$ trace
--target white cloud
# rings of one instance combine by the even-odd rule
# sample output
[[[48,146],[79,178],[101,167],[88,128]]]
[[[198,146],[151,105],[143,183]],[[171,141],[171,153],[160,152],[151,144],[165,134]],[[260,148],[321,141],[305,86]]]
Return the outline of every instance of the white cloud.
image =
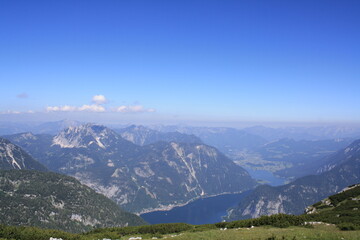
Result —
[[[8,111],[4,111],[0,112],[0,114],[18,114],[22,113],[18,111],[6,110]]]
[[[153,108],[145,108],[141,105],[137,104],[133,105],[123,105],[118,107],[112,108],[105,108],[102,104],[108,102],[104,95],[93,95],[92,100],[93,104],[85,104],[81,106],[66,105],[58,106],[48,106],[45,108],[45,112],[94,112],[98,113],[103,112],[109,112],[132,113],[137,113],[153,112],[157,111]],[[31,114],[32,113],[37,113],[31,110],[25,112],[12,111],[8,111],[0,112],[0,114],[14,114],[27,113]],[[17,96],[22,98],[27,97],[27,93],[24,93]]]
[[[92,101],[93,103],[101,105],[99,104],[103,104],[107,102],[107,100],[104,95],[95,95],[94,97],[93,95]]]
[[[73,106],[65,105],[63,106],[52,106],[46,107],[46,111],[49,112],[59,112],[57,111],[64,112],[69,112],[76,111],[77,109],[77,107]]]
[[[83,111],[98,112],[104,112],[106,111],[104,107],[103,106],[92,104],[94,105],[83,105],[82,107],[78,108],[79,111]]]
[[[107,112],[108,110],[104,107],[100,105],[94,104],[90,105],[84,105],[80,107],[66,105],[62,106],[50,106],[46,108],[47,113],[48,112],[84,112],[82,111],[91,112]],[[116,112],[127,113],[138,113],[151,112],[155,112],[156,110],[152,108],[147,109],[145,108],[141,105],[137,105],[127,106],[123,105],[123,106],[116,107],[116,108],[112,110]]]
[[[116,112],[129,113],[133,113],[150,112],[155,112],[156,110],[152,108],[149,109],[145,109],[143,106],[139,105],[128,106],[122,105],[124,106],[120,106],[115,109]]]
[[[46,111],[49,112],[77,112],[82,111],[95,112],[104,112],[106,111],[104,107],[103,106],[92,104],[94,105],[84,105],[80,107],[71,106],[67,105],[61,106],[50,106],[46,108]]]
[[[33,114],[37,112],[31,110],[25,111],[18,111],[8,110],[6,111],[1,111],[0,114]]]

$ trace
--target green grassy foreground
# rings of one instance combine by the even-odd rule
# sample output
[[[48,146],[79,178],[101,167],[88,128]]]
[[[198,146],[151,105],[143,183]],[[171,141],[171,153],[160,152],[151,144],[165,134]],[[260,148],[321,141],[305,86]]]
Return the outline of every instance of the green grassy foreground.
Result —
[[[132,238],[141,237],[141,239],[167,239],[188,240],[192,239],[201,240],[209,239],[210,240],[234,239],[251,240],[290,240],[311,239],[336,240],[356,240],[360,239],[360,230],[347,231],[343,231],[335,225],[331,224],[318,224],[311,226],[304,226],[276,227],[267,225],[251,227],[240,227],[224,229],[215,224],[203,225],[196,226],[187,224],[177,223],[179,224],[165,224],[151,225],[136,227],[114,228],[97,229],[83,234],[75,234],[54,230],[43,229],[32,227],[24,227],[0,226],[0,240],[8,240],[12,239],[27,240],[49,240],[50,237],[61,238],[64,240],[86,240],[109,239],[128,240]]]
[[[332,226],[317,226],[312,229],[301,227],[278,228],[270,227],[256,227],[249,229],[229,229],[224,231],[219,229],[215,230],[211,230],[200,232],[186,232],[180,235],[176,236],[176,240],[187,240],[194,239],[198,240],[207,239],[216,240],[231,239],[254,240],[272,240],[279,239],[277,240],[287,239],[291,240],[310,239],[325,239],[323,240],[348,239],[356,240],[360,239],[360,231],[339,231],[336,227]],[[167,237],[170,235],[166,235]]]
[[[64,240],[83,240],[108,239],[116,239],[127,240],[132,237],[140,237],[143,239],[167,239],[188,240],[192,239],[201,240],[222,240],[226,239],[257,240],[298,240],[302,239],[319,240],[356,240],[360,239],[360,231],[342,231],[333,225],[318,225],[313,228],[297,227],[279,228],[266,226],[250,228],[230,229],[224,230],[216,229],[200,231],[186,231],[178,233],[164,234],[133,234],[121,236],[115,232],[98,234],[72,234],[57,232],[49,230],[39,230],[43,233],[30,233],[35,229],[25,231],[22,236],[12,236],[15,238],[0,238],[0,240],[19,239],[24,240],[33,239],[39,240],[44,239],[48,240],[52,237],[62,238]]]

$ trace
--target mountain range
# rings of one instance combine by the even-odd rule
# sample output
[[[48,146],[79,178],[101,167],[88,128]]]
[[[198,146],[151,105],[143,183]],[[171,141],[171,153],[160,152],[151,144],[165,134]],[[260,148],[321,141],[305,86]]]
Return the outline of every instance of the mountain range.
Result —
[[[25,133],[9,135],[5,137],[26,150],[28,158],[37,159],[50,170],[75,177],[83,183],[112,199],[119,205],[129,211],[141,213],[158,209],[165,209],[184,204],[195,199],[227,193],[238,193],[251,189],[257,185],[247,172],[226,156],[234,156],[242,150],[254,152],[270,163],[282,162],[290,165],[276,173],[284,176],[301,178],[280,187],[259,186],[236,207],[229,210],[228,220],[240,219],[276,213],[286,213],[299,214],[308,205],[338,191],[345,186],[355,183],[359,180],[359,145],[357,140],[343,150],[335,152],[349,143],[350,139],[310,140],[281,139],[270,142],[263,138],[241,130],[226,128],[170,128],[160,131],[141,126],[132,125],[126,128],[113,130],[101,125],[91,124],[73,125],[54,135]],[[226,155],[208,144],[212,143],[227,153]],[[18,166],[8,160],[4,166]],[[309,173],[316,173],[319,175],[303,176]],[[3,148],[3,156],[7,148]]]
[[[141,146],[124,139],[121,135],[110,129],[100,125],[90,124],[85,124],[79,126],[67,128],[55,136],[41,134],[37,135],[27,133],[5,136],[10,140],[22,147],[49,169],[61,173],[76,177],[80,181],[112,199],[127,210],[134,212],[144,212],[156,209],[162,209],[171,207],[175,205],[180,205],[197,198],[228,193],[241,192],[252,188],[257,184],[242,167],[238,166],[215,148],[196,141],[181,142],[163,141]],[[191,136],[180,139],[197,139]]]
[[[291,180],[310,174],[316,173],[316,169],[326,161],[325,157],[345,147],[353,141],[351,137],[356,136],[359,132],[357,128],[333,127],[310,127],[312,128],[300,127],[272,128],[260,126],[251,127],[242,129],[214,127],[163,126],[152,127],[163,133],[169,133],[173,131],[177,131],[181,133],[192,134],[200,138],[204,143],[215,147],[239,165],[247,169],[258,170],[270,172],[284,179]],[[138,129],[137,132],[147,132],[142,129]]]

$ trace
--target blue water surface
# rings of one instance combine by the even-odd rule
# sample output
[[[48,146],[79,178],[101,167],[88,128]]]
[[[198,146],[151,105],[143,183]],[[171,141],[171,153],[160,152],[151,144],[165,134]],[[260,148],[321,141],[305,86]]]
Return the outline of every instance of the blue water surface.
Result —
[[[222,216],[225,216],[227,212],[226,211],[228,208],[236,206],[240,202],[242,198],[246,196],[250,192],[245,192],[241,194],[227,194],[213,197],[203,198],[194,201],[184,206],[174,208],[168,211],[158,211],[142,214],[141,217],[146,221],[151,224],[166,223],[173,223],[180,222],[192,224],[196,225],[201,224],[209,224],[218,222],[222,221]]]
[[[239,194],[230,194],[198,199],[184,206],[174,208],[168,211],[158,211],[142,214],[141,217],[150,224],[169,223],[173,223],[182,222],[196,225],[201,224],[209,224],[223,221],[221,218],[227,214],[227,209],[238,205],[243,198],[248,195],[251,191],[249,191]],[[248,168],[250,169],[246,169],[253,178],[259,180],[263,181],[270,185],[275,186],[281,185],[285,183],[285,179],[274,176],[271,172],[260,170],[255,170]]]
[[[244,168],[248,171],[252,178],[263,181],[272,186],[278,186],[282,185],[286,183],[286,179],[285,178],[281,178],[276,176],[271,172],[263,170],[256,170],[249,168]]]

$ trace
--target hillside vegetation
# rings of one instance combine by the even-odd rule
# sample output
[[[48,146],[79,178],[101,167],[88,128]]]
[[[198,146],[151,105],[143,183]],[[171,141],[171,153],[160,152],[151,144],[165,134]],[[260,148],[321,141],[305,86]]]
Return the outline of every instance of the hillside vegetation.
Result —
[[[122,210],[114,202],[81,183],[74,178],[59,174],[48,172],[43,172],[24,170],[0,170],[0,224],[6,224],[19,226],[33,226],[56,229],[72,232],[81,232],[90,230],[96,227],[105,227],[135,225],[146,224],[140,217]]]
[[[307,208],[306,212],[314,219],[336,224],[343,230],[360,230],[360,184],[359,184],[348,187],[341,192],[337,194],[331,196]]]

